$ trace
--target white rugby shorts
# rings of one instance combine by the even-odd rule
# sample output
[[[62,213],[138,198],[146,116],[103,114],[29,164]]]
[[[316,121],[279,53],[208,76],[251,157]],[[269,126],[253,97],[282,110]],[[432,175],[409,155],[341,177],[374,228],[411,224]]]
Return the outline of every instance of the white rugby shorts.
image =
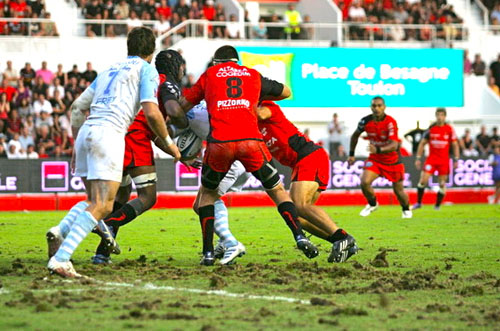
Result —
[[[125,133],[119,131],[114,128],[108,126],[94,125],[84,125],[80,129],[75,144],[76,155],[75,164],[75,175],[81,177],[87,177],[87,180],[109,180],[118,182],[122,182],[122,175],[124,158],[125,142]]]
[[[243,165],[239,161],[235,161],[232,165],[225,177],[221,181],[218,188],[218,195],[222,196],[229,192],[240,192],[247,181],[251,174],[246,171]]]

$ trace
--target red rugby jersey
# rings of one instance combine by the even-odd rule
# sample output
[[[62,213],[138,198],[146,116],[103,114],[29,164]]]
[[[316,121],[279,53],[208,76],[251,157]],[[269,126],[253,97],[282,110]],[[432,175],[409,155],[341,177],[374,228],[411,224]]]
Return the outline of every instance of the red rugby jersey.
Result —
[[[368,139],[372,145],[382,147],[387,145],[392,141],[400,141],[398,137],[398,130],[396,121],[391,116],[387,115],[380,121],[375,121],[373,115],[368,115],[362,119],[358,124],[358,130],[361,132],[366,131]],[[385,164],[394,164],[399,163],[399,155],[397,151],[385,153],[370,153],[369,158],[375,161]]]
[[[256,70],[239,65],[233,62],[227,62],[215,65],[207,69],[192,88],[187,90],[184,96],[191,104],[195,105],[205,98],[210,122],[211,131],[206,141],[213,142],[222,142],[252,139],[261,140],[262,138],[258,128],[256,110],[261,91],[261,76]]]
[[[445,163],[449,162],[449,149],[451,143],[457,141],[457,138],[453,128],[449,124],[445,123],[443,126],[439,126],[436,124],[431,125],[428,130],[424,134],[424,138],[428,139],[429,145],[429,151],[428,160],[438,163]]]
[[[293,168],[302,158],[323,147],[317,145],[304,135],[287,119],[278,105],[271,101],[265,101],[261,104],[271,110],[271,117],[265,120],[258,122],[259,129],[270,152],[274,158],[278,160],[281,164]]]
[[[165,74],[160,74],[160,87],[158,91],[157,97],[159,105],[159,108],[166,121],[167,115],[166,111],[164,107],[164,103],[169,99],[176,99],[180,98],[181,93],[179,88],[176,83],[168,79]],[[128,129],[128,132],[140,130],[147,131],[149,138],[152,139],[155,135],[149,126],[146,118],[142,109],[141,109],[136,116],[134,120]]]

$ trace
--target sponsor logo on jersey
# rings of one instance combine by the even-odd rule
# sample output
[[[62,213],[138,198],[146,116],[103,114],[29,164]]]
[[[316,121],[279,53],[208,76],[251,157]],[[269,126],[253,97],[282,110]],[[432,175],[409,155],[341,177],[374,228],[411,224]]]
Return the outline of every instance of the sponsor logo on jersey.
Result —
[[[216,77],[236,77],[247,76],[251,76],[251,75],[247,68],[236,68],[229,66],[225,66],[227,67],[222,67],[218,69],[218,71],[216,75]]]
[[[250,103],[249,100],[245,99],[228,99],[226,100],[219,100],[217,103],[217,107],[220,108],[222,108],[240,106],[250,107]]]

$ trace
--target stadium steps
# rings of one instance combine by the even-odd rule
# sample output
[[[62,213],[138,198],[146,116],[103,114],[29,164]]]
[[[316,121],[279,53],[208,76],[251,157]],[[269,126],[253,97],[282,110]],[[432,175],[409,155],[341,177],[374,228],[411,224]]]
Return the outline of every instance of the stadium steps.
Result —
[[[51,18],[56,22],[58,31],[61,37],[69,37],[77,35],[82,35],[78,33],[79,29],[79,25],[75,18],[80,18],[79,10],[73,0],[68,1],[64,0],[52,0],[46,2],[47,11],[51,13]],[[84,35],[84,29],[83,32]]]

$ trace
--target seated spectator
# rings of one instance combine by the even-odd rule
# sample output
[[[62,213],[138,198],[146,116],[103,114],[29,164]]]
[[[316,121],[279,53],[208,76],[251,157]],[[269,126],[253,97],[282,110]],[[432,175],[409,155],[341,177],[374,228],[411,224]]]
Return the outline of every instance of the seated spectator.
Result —
[[[3,79],[3,81],[7,82],[9,86],[16,87],[17,87],[18,83],[19,77],[18,73],[13,69],[12,65],[12,61],[8,60],[6,63],[7,66],[2,75]]]
[[[51,84],[55,76],[54,74],[51,70],[47,69],[47,62],[45,61],[43,61],[41,65],[43,66],[40,69],[36,71],[36,76],[35,78],[41,77],[44,83],[48,85],[49,84]]]
[[[144,10],[144,8],[141,2],[141,0],[131,0],[130,2],[129,0],[130,6],[130,14],[133,10],[136,16],[137,17],[141,17]]]
[[[3,125],[4,124],[8,117],[11,109],[10,104],[10,102],[8,102],[6,93],[2,93],[1,95],[0,93],[0,120],[2,120],[4,121]]]
[[[219,3],[215,4],[215,9],[216,17],[220,15],[224,15],[226,17],[225,9],[222,3],[218,2]]]
[[[26,158],[26,154],[21,150],[17,150],[16,146],[17,145],[10,142],[9,141],[7,153],[7,158],[10,159],[22,159]]]
[[[78,84],[78,79],[76,76],[72,76],[69,80],[69,85],[68,83],[65,87],[65,93],[70,92],[72,96],[73,100],[76,96],[76,95],[80,94],[83,92]]]
[[[489,76],[491,77],[488,77],[488,85],[493,92],[493,93],[499,97],[500,97],[500,89],[495,83],[495,78],[493,76]]]
[[[338,145],[336,153],[338,158],[346,158],[347,156],[347,154],[343,145]]]
[[[0,145],[0,159],[7,159],[7,153],[5,147],[2,145]]]
[[[79,70],[78,71],[78,67],[75,63],[72,68],[72,70],[67,73],[67,81],[71,80],[74,76],[75,77],[77,81],[81,78],[81,74]]]
[[[233,14],[231,14],[229,20],[230,21],[226,23],[225,33],[225,37],[231,39],[240,39],[240,26],[238,22],[236,20],[236,16]]]
[[[254,39],[267,39],[267,27],[266,27],[264,18],[261,17],[258,24],[252,27],[252,35]]]
[[[282,39],[283,37],[283,28],[279,26],[269,26],[268,29],[268,39]],[[277,14],[273,14],[271,17],[271,23],[281,23]]]
[[[156,36],[159,36],[167,32],[170,28],[170,23],[164,16],[160,16],[159,19],[159,21],[155,22],[154,26],[153,27],[153,31],[155,32]]]
[[[496,86],[497,85],[500,89],[500,54],[499,52],[497,59],[490,64],[489,69],[489,75],[494,78]]]
[[[486,66],[485,62],[481,59],[481,55],[480,54],[476,54],[474,60],[474,61],[471,66],[472,70],[473,73],[477,76],[481,76],[485,75]]]
[[[72,93],[70,92],[72,91],[65,91],[65,92],[64,96],[62,100],[64,103],[66,107],[68,110],[73,102],[74,98]]]
[[[35,150],[35,146],[33,144],[29,144],[31,145],[28,145],[26,154],[28,159],[38,159],[39,157],[38,153]]]
[[[17,109],[18,109],[19,116],[22,118],[24,118],[33,113],[33,109],[31,103],[30,105],[29,100],[28,98],[25,98],[21,99],[21,102]]]
[[[33,136],[29,134],[29,130],[27,127],[23,126],[21,130],[21,133],[19,137],[19,140],[21,144],[22,149],[27,150],[29,145],[34,145],[34,141]]]
[[[53,112],[56,114],[61,114],[65,112],[66,108],[65,104],[64,103],[61,98],[60,92],[57,90],[56,89],[54,96],[51,98],[49,100],[53,109]]]
[[[201,17],[203,13],[201,9],[198,1],[194,0],[193,0],[191,4],[190,13],[189,11],[188,17],[191,19],[201,19]]]
[[[142,23],[139,19],[137,14],[133,9],[132,11],[131,9],[129,18],[125,21],[127,22],[127,27],[128,31],[129,31],[136,27],[140,27],[144,25]]]
[[[103,19],[114,19],[115,5],[113,1],[114,0],[105,0],[104,4],[102,6],[102,13]]]
[[[83,72],[82,76],[87,82],[92,83],[97,76],[97,72],[93,69],[92,64],[91,62],[87,62],[86,65],[86,71]],[[61,96],[62,95],[64,94],[62,90]]]
[[[9,141],[8,144],[8,148],[10,145],[14,145],[15,147],[15,151],[18,152],[22,151],[22,152],[26,151],[22,148],[22,145],[19,139],[20,137],[19,133],[15,133]]]
[[[3,80],[1,85],[0,88],[0,94],[5,94],[6,96],[7,101],[10,102],[15,101],[15,100],[17,97],[18,89],[10,85],[9,86],[9,81],[5,80]]]
[[[33,98],[37,99],[39,94],[44,94],[47,99],[47,95],[48,85],[43,81],[42,77],[39,76],[35,78],[35,83],[32,89],[33,94]]]
[[[306,25],[312,23],[311,20],[310,15],[304,15],[303,20],[301,27],[300,34],[300,39],[304,39],[308,40],[313,38],[314,36],[314,28],[310,26],[308,26]]]
[[[67,130],[66,129],[62,129],[61,133],[62,133],[61,137],[62,139],[60,144],[59,145],[61,148],[62,154],[66,156],[70,156],[71,158],[73,151],[73,144],[74,146],[73,138],[70,137]]]
[[[57,71],[53,74],[55,74],[55,77],[59,79],[61,85],[63,86],[68,83],[68,79],[67,75],[68,74],[63,71],[63,66],[62,64],[58,64],[57,67]]]
[[[462,155],[465,157],[478,157],[479,155],[478,151],[476,149],[475,150],[473,145],[469,145],[467,148],[462,151]]]
[[[58,91],[60,95],[64,95],[65,90],[61,83],[60,79],[56,77],[55,79],[54,77],[53,83],[48,87],[47,92],[47,96],[49,99],[54,97],[55,92]]]
[[[500,22],[500,2],[497,2],[495,6],[490,15],[491,21],[494,22],[492,21]]]
[[[29,114],[24,120],[23,123],[23,127],[27,128],[29,134],[35,138],[36,136],[36,129],[33,115]]]
[[[187,5],[185,0],[179,0],[177,4],[176,4],[174,8],[174,12],[178,14],[181,18],[187,18],[190,10],[189,6]]]
[[[11,137],[12,137],[16,134],[20,134],[21,130],[22,122],[20,117],[19,117],[17,109],[14,108],[10,111],[8,119],[6,120],[6,124],[7,134]]]
[[[161,0],[159,6],[156,10],[159,18],[162,17],[166,20],[168,21],[171,17],[172,13],[171,9],[168,5],[167,0]]]
[[[465,129],[464,135],[460,138],[459,142],[460,148],[462,152],[467,149],[471,146],[474,148],[474,143],[471,136],[470,129]]]
[[[126,0],[120,0],[117,6],[116,7],[114,15],[115,15],[115,20],[118,14],[120,18],[125,18],[129,17],[130,13],[130,10],[129,5]],[[166,2],[168,0],[162,0],[162,1]]]
[[[26,63],[19,73],[19,75],[23,81],[24,85],[25,86],[29,88],[33,87],[33,80],[35,79],[36,73],[31,66],[31,63],[27,62]]]
[[[98,14],[102,15],[102,8],[100,5],[98,0],[91,0],[84,8],[82,11],[86,19],[95,19]]]
[[[49,156],[46,152],[45,147],[43,145],[38,147],[38,158],[40,159],[49,158]]]
[[[41,36],[51,36],[55,37],[59,36],[59,34],[56,26],[54,22],[50,21],[51,22],[47,22],[41,23]],[[51,18],[51,14],[47,12],[43,15],[45,19],[50,20]]]
[[[497,146],[498,142],[499,144],[500,138],[498,134],[498,129],[497,127],[493,127],[492,130],[492,134],[490,138],[491,138],[490,142],[489,151],[491,153],[493,153],[493,150],[496,144]]]
[[[486,131],[486,127],[483,125],[481,128],[480,135],[479,133],[476,137],[476,148],[479,153],[483,156],[489,155],[488,154],[488,149],[490,145],[491,137],[489,137]]]
[[[216,20],[219,24],[213,26],[213,37],[216,38],[225,38],[226,34],[226,26],[222,23],[226,21],[224,15],[219,15]]]
[[[59,116],[58,121],[59,122],[58,124],[61,130],[63,131],[65,130],[70,138],[72,139],[71,121],[70,122],[71,114],[71,110],[68,108],[65,113]]]
[[[33,106],[33,110],[35,115],[38,116],[42,113],[40,112],[45,112],[48,114],[52,114],[53,110],[52,106],[48,100],[46,100],[45,95],[41,92],[38,96],[38,98],[34,101]]]
[[[5,134],[4,133],[0,133],[0,145],[4,147],[4,150],[7,150],[7,138]]]
[[[54,125],[54,121],[52,116],[45,111],[42,111],[35,121],[35,126],[37,134],[39,135],[43,127],[51,128]]]
[[[44,125],[40,127],[39,135],[38,136],[36,140],[37,145],[39,149],[39,152],[40,158],[43,153],[41,152],[41,148],[43,147],[45,153],[50,154],[52,153],[55,146],[55,144],[50,135],[50,131],[48,127]]]

